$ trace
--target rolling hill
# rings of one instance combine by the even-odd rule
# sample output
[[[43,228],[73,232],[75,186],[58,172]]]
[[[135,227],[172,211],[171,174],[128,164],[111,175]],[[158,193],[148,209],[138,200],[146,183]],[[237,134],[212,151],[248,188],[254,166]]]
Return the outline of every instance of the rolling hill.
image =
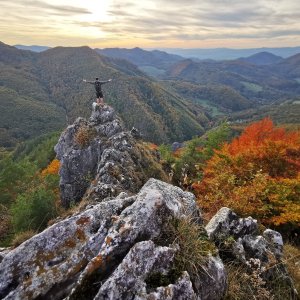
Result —
[[[283,60],[284,59],[280,56],[278,56],[268,52],[261,52],[257,53],[248,57],[239,58],[240,61],[242,61],[257,65],[268,65],[277,63]]]
[[[224,85],[233,89],[243,97],[251,101],[262,104],[277,102],[300,95],[300,85],[298,81],[290,75],[296,76],[299,68],[294,64],[289,64],[289,58],[276,64],[268,65],[256,65],[240,60],[216,62],[197,62],[190,60],[182,61],[170,67],[165,76],[165,79],[184,81],[188,81],[195,84],[208,85]]]
[[[187,139],[204,132],[204,127],[208,125],[209,119],[199,105],[198,107],[185,100],[177,94],[171,92],[157,82],[148,77],[132,64],[123,60],[110,58],[100,55],[95,51],[87,47],[71,48],[58,47],[39,53],[21,50],[2,44],[0,44],[0,62],[2,70],[0,78],[0,86],[4,92],[3,101],[9,102],[11,98],[5,95],[12,93],[16,103],[27,101],[29,107],[33,106],[37,108],[37,113],[31,114],[31,110],[24,110],[24,118],[31,120],[33,130],[28,132],[25,127],[19,126],[20,134],[14,134],[16,112],[13,110],[9,112],[0,111],[1,120],[6,112],[5,120],[9,123],[5,125],[11,130],[5,132],[10,144],[28,137],[37,136],[40,132],[34,124],[44,121],[50,130],[65,126],[65,118],[68,122],[72,122],[79,116],[89,117],[91,105],[95,98],[93,86],[82,83],[82,77],[91,80],[98,76],[103,80],[109,78],[113,78],[113,82],[104,86],[105,101],[115,107],[129,129],[133,126],[140,130],[145,139],[158,143]],[[37,104],[48,109],[50,117],[55,114],[55,118],[47,118],[42,114],[38,112]],[[49,126],[49,122],[58,126]],[[19,104],[14,104],[16,108]]]

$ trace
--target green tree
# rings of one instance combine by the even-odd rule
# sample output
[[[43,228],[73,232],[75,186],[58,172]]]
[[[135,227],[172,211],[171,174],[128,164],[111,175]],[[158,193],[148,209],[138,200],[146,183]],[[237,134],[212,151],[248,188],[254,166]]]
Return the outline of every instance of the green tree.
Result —
[[[56,216],[56,212],[55,203],[56,196],[54,192],[44,187],[39,187],[34,190],[26,192],[18,196],[15,203],[13,204],[11,209],[12,215],[12,221],[15,231],[18,232],[24,231],[32,229],[38,231],[46,227],[48,221]]]

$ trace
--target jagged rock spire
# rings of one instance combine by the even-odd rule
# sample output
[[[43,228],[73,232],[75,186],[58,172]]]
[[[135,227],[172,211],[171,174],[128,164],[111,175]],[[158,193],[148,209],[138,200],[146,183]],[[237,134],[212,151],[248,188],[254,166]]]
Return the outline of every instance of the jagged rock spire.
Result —
[[[85,194],[94,199],[99,201],[109,196],[114,196],[122,191],[135,192],[144,184],[149,177],[148,168],[151,168],[151,162],[152,158],[147,155],[146,151],[140,147],[130,132],[125,131],[122,121],[117,117],[113,108],[106,105],[97,110],[93,110],[91,117],[87,120],[79,118],[63,132],[55,148],[57,156],[61,163],[60,172],[60,184],[62,204],[67,207],[73,202],[80,201]],[[159,171],[157,173],[158,177],[163,178],[163,173]]]

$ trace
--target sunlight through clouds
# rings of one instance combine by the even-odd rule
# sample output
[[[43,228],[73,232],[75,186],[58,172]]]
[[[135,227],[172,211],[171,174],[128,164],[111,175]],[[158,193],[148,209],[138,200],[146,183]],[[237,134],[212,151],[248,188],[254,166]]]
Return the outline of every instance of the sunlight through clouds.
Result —
[[[0,34],[3,41],[12,44],[21,43],[25,44],[62,45],[89,45],[93,47],[114,47],[119,46],[132,47],[136,46],[145,47],[200,47],[224,47],[295,46],[300,44],[300,0],[254,0],[250,1],[238,0],[191,0],[186,3],[181,0],[146,0],[142,1],[130,0],[28,0],[0,0]]]

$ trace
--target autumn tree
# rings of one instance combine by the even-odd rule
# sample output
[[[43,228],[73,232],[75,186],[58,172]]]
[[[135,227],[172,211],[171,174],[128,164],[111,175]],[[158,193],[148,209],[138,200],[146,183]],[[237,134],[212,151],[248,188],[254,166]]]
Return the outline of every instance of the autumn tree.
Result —
[[[250,215],[261,220],[265,224],[269,226],[284,226],[290,228],[297,228],[300,223],[300,131],[287,132],[284,128],[276,128],[271,119],[266,118],[248,126],[241,135],[230,143],[225,144],[221,150],[215,152],[214,156],[209,160],[204,171],[204,179],[200,182],[195,182],[193,186],[200,204],[210,216],[223,206],[229,206],[242,216]]]

